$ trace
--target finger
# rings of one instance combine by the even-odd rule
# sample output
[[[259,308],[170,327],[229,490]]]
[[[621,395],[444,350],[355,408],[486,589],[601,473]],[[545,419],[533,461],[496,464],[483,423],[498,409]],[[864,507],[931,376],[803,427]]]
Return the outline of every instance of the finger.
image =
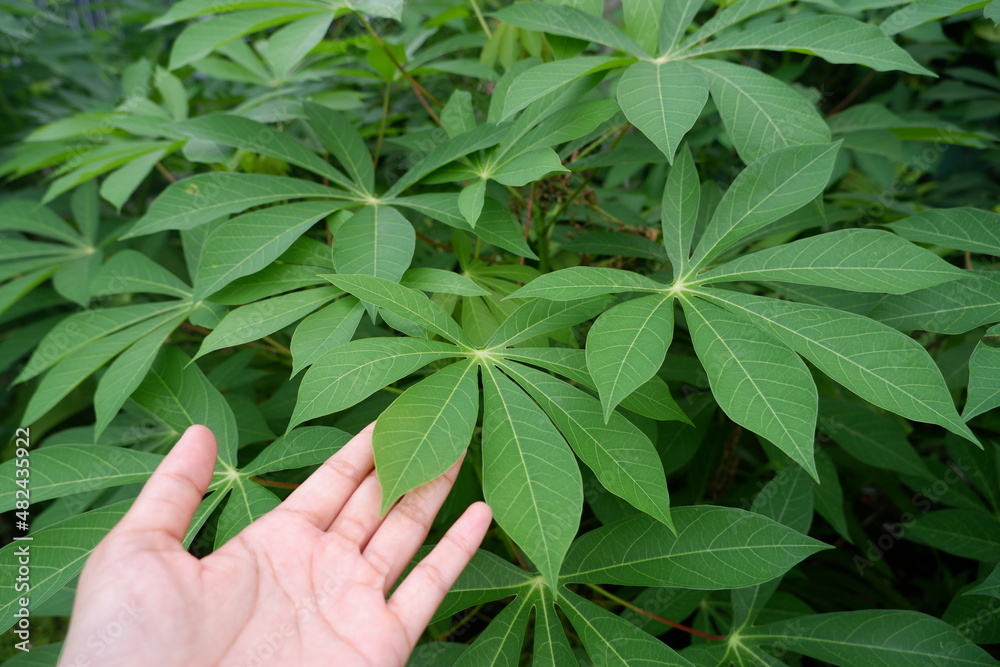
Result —
[[[481,543],[492,520],[491,510],[485,503],[477,502],[470,506],[446,533],[442,540],[411,572],[395,591],[389,601],[388,606],[402,623],[412,648],[417,641],[443,599],[461,572],[472,558]]]
[[[301,514],[320,530],[326,531],[345,504],[373,468],[372,432],[376,422],[372,422],[325,462],[279,506],[279,510]]]
[[[217,454],[216,438],[207,427],[200,425],[191,425],[152,474],[133,505],[119,524],[118,530],[153,532],[161,532],[180,543],[211,481]]]
[[[383,520],[380,513],[381,495],[381,490],[376,473],[372,471],[365,479],[356,491],[345,504],[330,526],[327,532],[338,536],[358,547],[359,551],[363,550]]]
[[[432,523],[454,484],[464,458],[464,453],[455,464],[441,476],[407,493],[388,513],[364,549],[363,555],[385,580],[384,593],[388,592],[424,541]]]

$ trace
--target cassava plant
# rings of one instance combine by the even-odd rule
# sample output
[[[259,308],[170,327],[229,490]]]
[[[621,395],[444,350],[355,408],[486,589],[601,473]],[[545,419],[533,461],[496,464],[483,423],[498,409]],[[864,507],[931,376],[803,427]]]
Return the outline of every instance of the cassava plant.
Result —
[[[266,512],[366,423],[378,417],[373,443],[384,511],[469,452],[438,528],[477,498],[490,503],[497,525],[444,602],[411,664],[454,665],[993,665],[1000,638],[1000,294],[1000,173],[995,133],[1000,115],[1000,1],[656,0],[511,2],[460,0],[181,0],[157,16],[125,14],[120,62],[102,61],[119,88],[81,109],[36,102],[49,116],[0,110],[26,126],[4,149],[0,170],[10,181],[0,200],[0,364],[10,384],[3,398],[11,444],[0,470],[0,504],[31,536],[30,608],[35,616],[66,617],[82,565],[187,425],[206,424],[220,443],[216,474],[186,538],[194,554],[207,554]],[[14,542],[0,550],[0,622],[10,628],[21,606]],[[13,70],[47,34],[44,26],[0,55],[0,70]],[[0,31],[31,22],[29,8],[0,9]],[[56,664],[60,638],[56,630],[30,664]],[[62,64],[45,60],[45,80],[58,87]]]

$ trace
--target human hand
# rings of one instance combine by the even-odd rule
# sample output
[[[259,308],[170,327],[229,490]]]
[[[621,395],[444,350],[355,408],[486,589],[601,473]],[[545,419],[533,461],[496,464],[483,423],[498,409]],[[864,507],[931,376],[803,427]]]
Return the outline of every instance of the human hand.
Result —
[[[339,667],[403,665],[442,599],[482,541],[492,517],[485,503],[472,504],[447,532],[442,540],[410,573],[387,600],[388,593],[421,544],[455,480],[461,460],[440,477],[405,495],[382,520],[379,514],[381,491],[374,470],[371,436],[374,422],[345,445],[276,508],[258,519],[216,551],[200,560],[186,551],[181,541],[212,477],[216,456],[215,436],[204,426],[191,426],[152,475],[130,510],[93,551],[81,575],[69,631],[60,659],[59,666],[185,666],[335,665]]]

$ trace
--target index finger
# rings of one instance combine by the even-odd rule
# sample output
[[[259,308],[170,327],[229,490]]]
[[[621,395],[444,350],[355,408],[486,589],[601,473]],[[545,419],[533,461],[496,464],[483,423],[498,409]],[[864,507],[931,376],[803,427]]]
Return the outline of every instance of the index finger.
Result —
[[[278,510],[299,513],[320,530],[326,531],[349,499],[374,466],[372,443],[372,432],[376,422],[372,422],[327,460],[280,505]]]

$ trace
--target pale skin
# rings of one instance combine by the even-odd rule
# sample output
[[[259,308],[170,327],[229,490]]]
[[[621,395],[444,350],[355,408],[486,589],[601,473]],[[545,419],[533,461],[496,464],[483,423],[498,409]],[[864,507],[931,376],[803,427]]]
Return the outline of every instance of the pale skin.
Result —
[[[130,510],[100,543],[87,562],[80,579],[70,627],[59,665],[143,666],[303,666],[336,664],[340,667],[402,667],[439,604],[479,546],[491,522],[490,507],[480,502],[470,506],[426,557],[389,593],[425,538],[458,473],[461,460],[440,477],[407,494],[382,519],[380,512],[381,491],[373,467],[372,424],[352,439],[276,508],[258,519],[212,554],[200,559],[186,551],[181,541],[211,479],[217,452],[213,433],[203,426],[191,426],[152,475]]]

